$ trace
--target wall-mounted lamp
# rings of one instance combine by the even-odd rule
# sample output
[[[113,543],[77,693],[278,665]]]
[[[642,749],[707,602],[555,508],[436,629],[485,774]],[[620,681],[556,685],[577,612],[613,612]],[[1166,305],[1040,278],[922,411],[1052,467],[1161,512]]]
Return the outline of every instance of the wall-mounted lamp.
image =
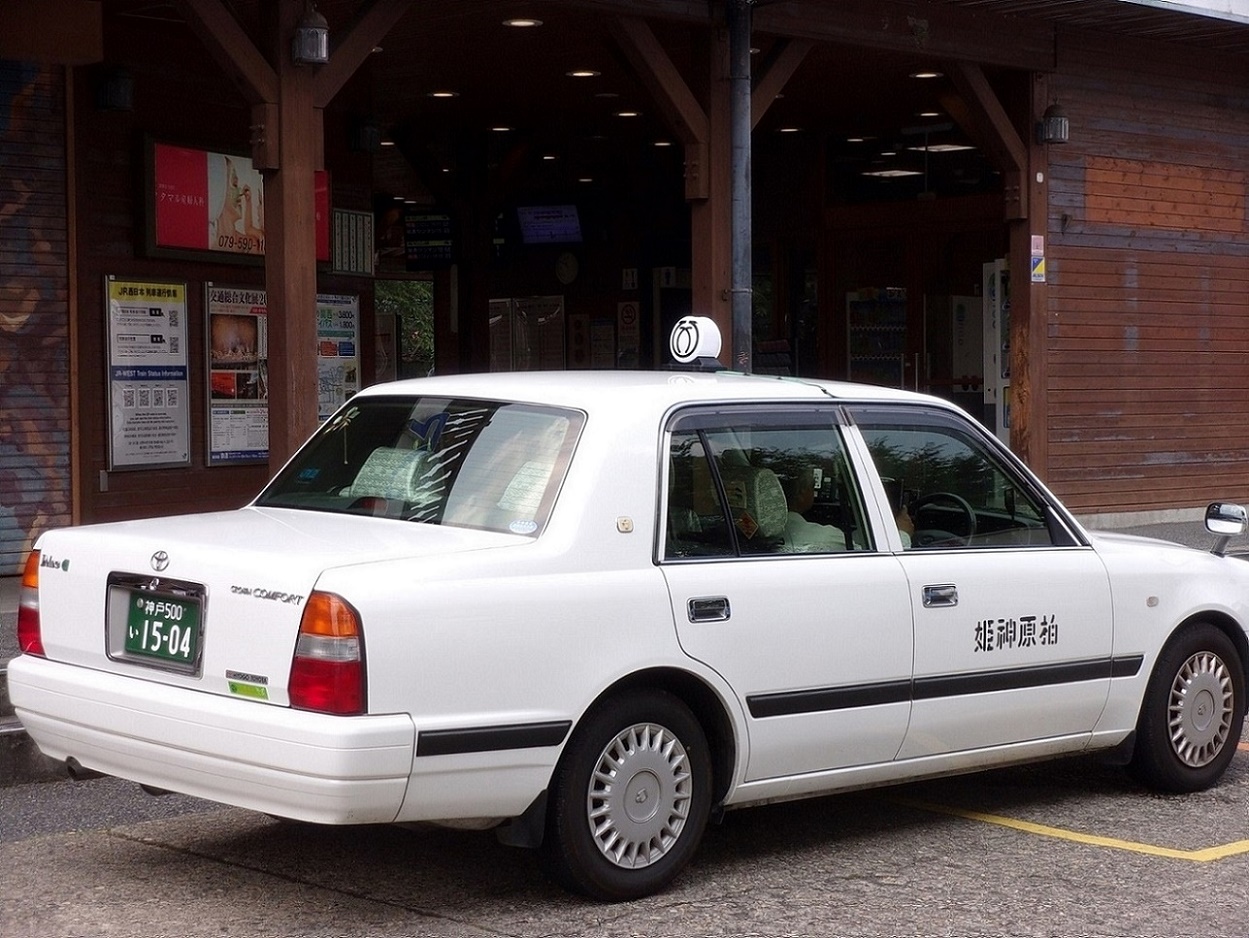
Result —
[[[1054,103],[1047,107],[1037,125],[1037,141],[1042,144],[1058,144],[1067,143],[1069,138],[1069,121],[1065,112],[1058,103]]]
[[[324,65],[329,61],[328,44],[328,22],[316,9],[314,4],[309,0],[307,7],[296,26],[292,43],[292,61],[298,65]]]
[[[94,75],[94,96],[96,108],[102,111],[129,111],[133,109],[134,89],[134,80],[126,70],[119,67],[101,67]]]

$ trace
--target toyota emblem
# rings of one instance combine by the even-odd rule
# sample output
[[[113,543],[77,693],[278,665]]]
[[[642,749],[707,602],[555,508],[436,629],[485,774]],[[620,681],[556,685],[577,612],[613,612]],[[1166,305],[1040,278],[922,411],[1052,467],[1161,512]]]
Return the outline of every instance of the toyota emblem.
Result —
[[[165,551],[161,550],[156,552],[152,555],[150,560],[152,568],[157,572],[162,572],[167,569],[169,562],[169,554]]]

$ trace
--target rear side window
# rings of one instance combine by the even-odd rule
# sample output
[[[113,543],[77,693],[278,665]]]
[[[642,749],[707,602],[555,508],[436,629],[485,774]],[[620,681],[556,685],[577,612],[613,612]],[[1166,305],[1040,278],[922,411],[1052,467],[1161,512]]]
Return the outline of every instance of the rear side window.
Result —
[[[516,403],[438,398],[362,398],[356,399],[338,411],[257,499],[256,505],[377,516],[418,523],[441,524],[536,535],[546,523],[585,419],[581,412]]]
[[[676,418],[670,432],[664,559],[812,553],[836,553],[871,548],[858,489],[849,470],[840,429],[830,414],[800,410],[772,412],[746,410],[711,413],[689,413]]]

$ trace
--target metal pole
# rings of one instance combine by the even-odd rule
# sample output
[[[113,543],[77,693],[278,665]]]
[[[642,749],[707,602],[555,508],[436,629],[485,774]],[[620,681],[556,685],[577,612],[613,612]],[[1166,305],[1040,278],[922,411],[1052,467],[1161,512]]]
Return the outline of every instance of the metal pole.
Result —
[[[749,373],[752,369],[752,250],[751,177],[752,81],[750,56],[753,0],[727,0],[726,16],[729,34],[730,77],[731,197],[731,238],[732,272],[731,276],[732,368]]]

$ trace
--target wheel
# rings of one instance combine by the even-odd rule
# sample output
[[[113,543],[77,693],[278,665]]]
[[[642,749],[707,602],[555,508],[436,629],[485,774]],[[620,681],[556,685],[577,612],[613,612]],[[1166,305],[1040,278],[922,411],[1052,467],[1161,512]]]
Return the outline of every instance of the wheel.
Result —
[[[1244,674],[1240,657],[1231,640],[1216,627],[1204,623],[1185,629],[1164,648],[1150,678],[1139,719],[1131,769],[1142,781],[1162,791],[1191,792],[1211,787],[1222,776],[1236,750],[1241,733],[1245,707]]]
[[[611,699],[587,716],[576,730],[553,778],[552,801],[543,848],[551,872],[565,887],[598,899],[614,901],[640,898],[663,889],[684,868],[696,850],[709,816],[712,777],[710,755],[703,729],[688,707],[672,694],[657,690],[638,690]]]
[[[974,510],[968,501],[957,493],[940,491],[930,493],[919,498],[913,506],[913,522],[916,527],[914,542],[916,546],[939,546],[947,542],[957,542],[964,546],[969,546],[977,528],[977,518]],[[920,528],[922,508],[941,503],[952,505],[963,515],[965,534],[956,534],[943,529]]]

